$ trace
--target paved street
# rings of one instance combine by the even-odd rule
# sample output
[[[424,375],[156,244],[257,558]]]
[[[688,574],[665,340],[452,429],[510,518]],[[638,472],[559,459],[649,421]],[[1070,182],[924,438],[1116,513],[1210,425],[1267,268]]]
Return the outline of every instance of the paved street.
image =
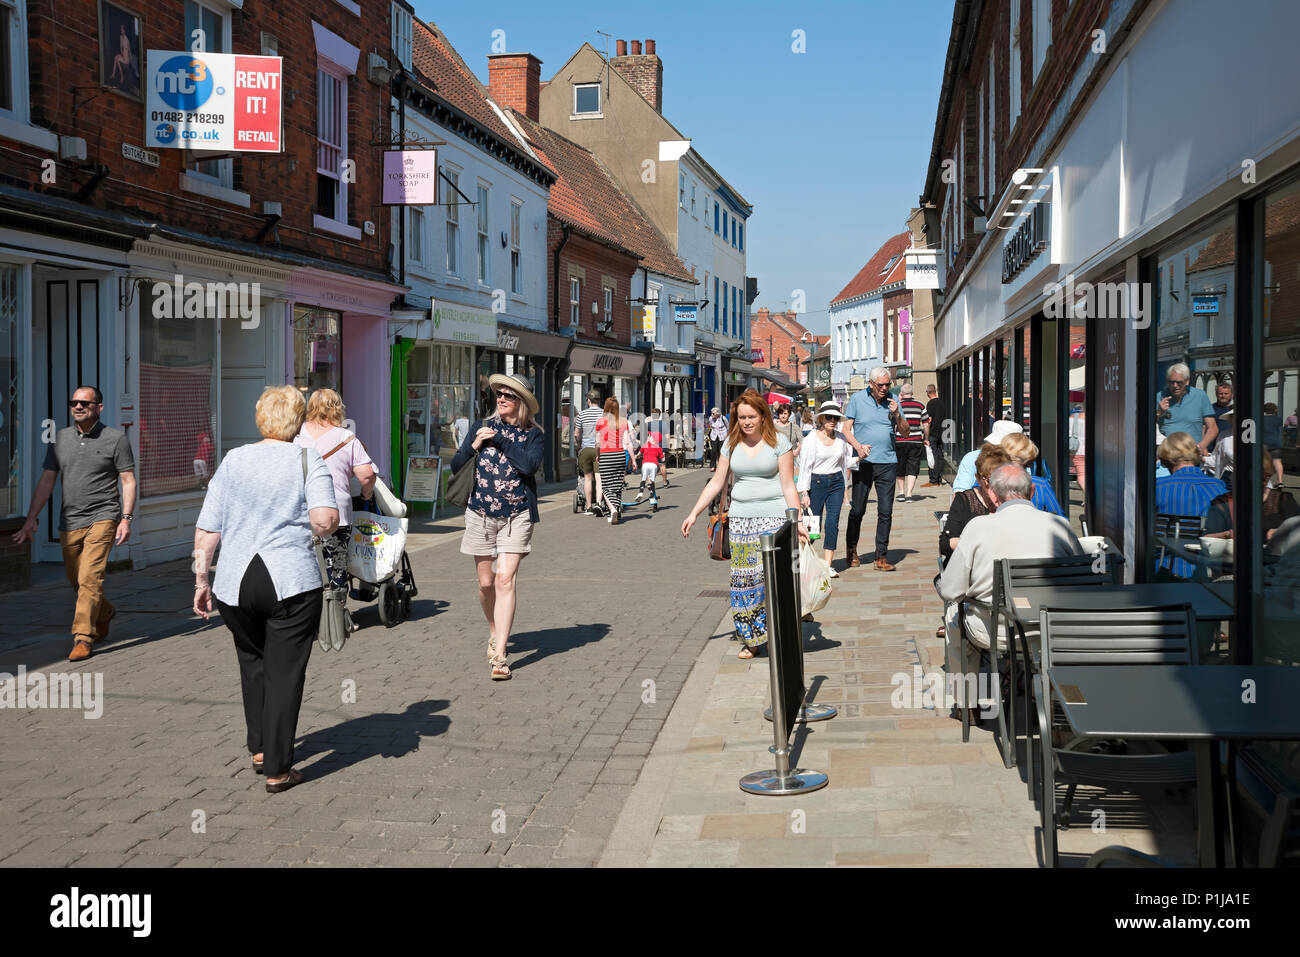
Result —
[[[341,654],[313,651],[299,728],[298,763],[309,781],[284,795],[268,795],[248,764],[234,650],[225,627],[196,620],[187,610],[192,580],[184,563],[109,576],[106,588],[122,609],[109,643],[86,663],[65,662],[70,590],[57,581],[5,599],[7,617],[16,623],[0,651],[0,666],[11,674],[19,663],[65,673],[103,673],[103,717],[88,721],[79,710],[26,709],[0,711],[0,771],[7,791],[0,809],[0,864],[11,866],[411,865],[415,866],[592,865],[597,859],[688,672],[725,612],[726,568],[708,559],[700,530],[684,544],[677,529],[708,473],[676,470],[659,514],[633,508],[619,527],[571,513],[568,487],[543,498],[543,520],[519,577],[520,608],[509,648],[514,679],[492,683],[486,659],[487,630],[477,600],[470,558],[459,554],[458,519],[428,524],[410,550],[419,589],[414,619],[388,631],[379,624],[374,604],[359,606],[360,630]]]

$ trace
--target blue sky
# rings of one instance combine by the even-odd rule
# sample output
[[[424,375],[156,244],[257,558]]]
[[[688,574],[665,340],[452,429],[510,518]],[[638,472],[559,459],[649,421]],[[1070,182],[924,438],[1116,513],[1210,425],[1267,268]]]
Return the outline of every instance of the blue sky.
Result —
[[[570,0],[450,4],[413,0],[418,17],[436,22],[484,83],[494,30],[504,30],[507,52],[531,52],[543,60],[542,77],[549,80],[584,40],[613,56],[615,39],[655,39],[664,67],[664,113],[706,159],[756,207],[748,229],[748,272],[759,279],[758,305],[781,310],[799,288],[806,292],[806,326],[824,335],[829,329],[826,305],[886,239],[902,230],[924,184],[953,7],[952,0],[917,2],[714,3],[662,0],[658,3],[595,6]],[[804,31],[806,53],[792,52],[795,30]]]

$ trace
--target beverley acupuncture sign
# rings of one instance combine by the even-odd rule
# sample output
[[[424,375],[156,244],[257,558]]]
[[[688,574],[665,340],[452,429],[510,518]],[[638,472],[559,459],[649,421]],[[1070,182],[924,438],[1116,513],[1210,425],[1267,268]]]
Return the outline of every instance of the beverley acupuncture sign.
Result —
[[[147,148],[174,148],[226,152],[247,151],[280,153],[282,141],[282,61],[280,57],[151,50],[147,52],[145,138]]]

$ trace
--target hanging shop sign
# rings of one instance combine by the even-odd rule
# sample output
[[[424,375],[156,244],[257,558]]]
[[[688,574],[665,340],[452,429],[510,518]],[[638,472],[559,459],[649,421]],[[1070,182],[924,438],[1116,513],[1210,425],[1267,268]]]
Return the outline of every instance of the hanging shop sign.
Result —
[[[657,310],[657,306],[652,304],[639,304],[632,307],[632,334],[652,341],[655,337],[655,326]]]
[[[1193,315],[1216,315],[1220,312],[1219,301],[1219,294],[1194,294],[1192,297],[1192,311]]]
[[[899,310],[898,316],[900,332],[906,334],[911,332],[911,316],[909,308],[904,307]]]
[[[822,366],[816,370],[816,383],[819,388],[823,388],[829,385],[831,381],[831,369],[827,366]]]
[[[765,363],[766,361],[764,349],[752,349],[748,360],[753,363]]]
[[[673,307],[674,322],[679,323],[693,323],[697,322],[697,307],[693,305],[682,305],[678,304]]]
[[[234,152],[281,152],[282,139],[282,58],[275,57],[155,50],[147,51],[145,135],[147,147]]]
[[[497,324],[496,315],[490,311],[463,306],[435,302],[432,312],[433,328],[433,339],[469,344],[497,346]]]
[[[392,150],[383,152],[382,204],[387,205],[431,205],[436,203],[437,149],[432,149],[406,151]]]
[[[908,249],[905,253],[905,267],[906,271],[905,286],[909,289],[937,289],[942,288],[938,250]]]

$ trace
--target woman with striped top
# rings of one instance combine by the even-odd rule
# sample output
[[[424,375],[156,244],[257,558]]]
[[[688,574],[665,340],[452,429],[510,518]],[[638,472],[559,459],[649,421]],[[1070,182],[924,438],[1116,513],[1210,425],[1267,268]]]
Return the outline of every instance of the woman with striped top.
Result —
[[[605,415],[597,426],[597,437],[599,453],[599,473],[603,500],[609,511],[607,521],[611,524],[618,524],[621,517],[622,497],[625,481],[625,472],[627,448],[627,421],[619,417],[619,403],[613,396],[606,400],[604,407]]]

